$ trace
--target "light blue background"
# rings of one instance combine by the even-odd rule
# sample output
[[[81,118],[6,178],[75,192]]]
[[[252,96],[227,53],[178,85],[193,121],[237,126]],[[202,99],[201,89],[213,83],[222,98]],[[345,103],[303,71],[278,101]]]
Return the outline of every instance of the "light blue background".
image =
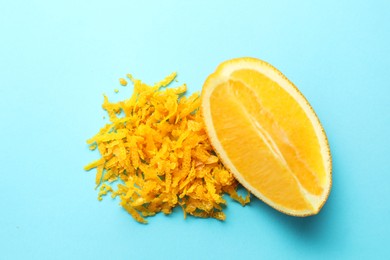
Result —
[[[390,154],[390,110],[390,1],[278,1],[10,1],[1,0],[0,5],[0,141],[0,196],[0,259],[339,259],[389,259],[390,255]],[[85,141],[103,125],[102,92],[117,100],[128,97],[132,88],[121,88],[117,80],[128,72],[152,84],[173,71],[179,71],[179,81],[187,83],[191,92],[200,90],[205,78],[224,60],[242,56],[252,56],[266,60],[278,68],[298,86],[317,112],[329,138],[333,159],[333,188],[328,201],[318,216],[306,218],[289,217],[275,211],[256,199],[244,208],[229,200],[226,222],[189,218],[185,221],[179,209],[169,216],[160,215],[149,219],[149,225],[139,225],[110,198],[98,203],[94,183],[94,172],[87,173],[81,168],[99,155],[88,150]],[[113,92],[114,87],[120,89],[119,95]]]

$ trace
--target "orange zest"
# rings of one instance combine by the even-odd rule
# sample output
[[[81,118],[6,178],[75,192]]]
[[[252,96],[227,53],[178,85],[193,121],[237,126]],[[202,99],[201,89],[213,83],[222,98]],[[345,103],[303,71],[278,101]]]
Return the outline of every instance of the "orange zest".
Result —
[[[211,217],[221,220],[225,220],[225,215],[222,210],[226,202],[222,194],[227,193],[234,199],[244,204],[249,203],[249,195],[244,199],[236,193],[237,182],[231,173],[226,170],[215,153],[208,139],[201,116],[197,113],[200,103],[200,98],[198,92],[188,97],[184,95],[187,89],[185,84],[175,88],[164,88],[176,78],[176,73],[172,73],[168,77],[152,86],[135,79],[128,73],[128,77],[134,85],[134,92],[130,99],[115,103],[111,103],[105,95],[104,99],[103,108],[107,112],[110,122],[93,137],[87,141],[91,150],[98,149],[102,157],[86,166],[85,170],[96,169],[96,185],[100,186],[99,201],[106,194],[111,193],[112,197],[119,197],[121,206],[138,222],[146,223],[146,217],[154,215],[159,212],[170,214],[175,206],[179,206],[183,209],[184,215],[188,214],[199,217]],[[115,181],[119,182],[116,190],[111,183]],[[126,82],[123,78],[122,85]]]

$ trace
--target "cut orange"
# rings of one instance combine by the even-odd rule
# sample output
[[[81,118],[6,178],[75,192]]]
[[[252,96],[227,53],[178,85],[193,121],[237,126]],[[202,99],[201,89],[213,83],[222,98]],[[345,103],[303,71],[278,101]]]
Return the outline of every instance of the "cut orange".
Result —
[[[266,203],[276,209],[287,214],[297,216],[306,216],[317,214],[324,204],[329,194],[331,186],[331,156],[326,136],[318,118],[309,103],[296,87],[278,70],[266,62],[252,58],[238,58],[221,63],[214,73],[209,76],[204,84],[202,92],[201,110],[210,141],[225,166],[231,171],[241,184]]]

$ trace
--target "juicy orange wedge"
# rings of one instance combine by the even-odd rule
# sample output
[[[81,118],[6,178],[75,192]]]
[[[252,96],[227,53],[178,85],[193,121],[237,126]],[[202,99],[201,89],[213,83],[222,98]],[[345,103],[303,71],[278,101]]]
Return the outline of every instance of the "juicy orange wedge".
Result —
[[[209,76],[204,84],[202,92],[201,110],[210,141],[225,166],[231,171],[241,184],[266,203],[276,209],[287,214],[297,216],[306,216],[317,214],[324,204],[329,194],[331,186],[331,157],[329,147],[325,133],[315,113],[309,103],[296,87],[278,70],[266,62],[252,58],[238,58],[221,63],[214,73]]]

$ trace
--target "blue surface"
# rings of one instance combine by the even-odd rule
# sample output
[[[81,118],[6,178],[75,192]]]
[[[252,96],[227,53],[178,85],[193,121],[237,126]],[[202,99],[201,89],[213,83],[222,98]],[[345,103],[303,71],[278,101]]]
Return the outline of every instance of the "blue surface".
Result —
[[[389,165],[390,101],[390,1],[326,1],[320,4],[309,1],[238,1],[227,5],[226,1],[114,1],[0,1],[0,96],[1,142],[0,259],[123,259],[389,259],[390,209],[390,169]],[[170,216],[159,215],[149,219],[149,225],[139,225],[110,198],[98,203],[94,183],[94,173],[85,173],[81,167],[99,156],[87,149],[85,141],[103,125],[102,92],[116,99],[124,99],[132,89],[119,87],[118,78],[129,72],[148,83],[154,83],[173,71],[179,71],[179,81],[187,83],[191,92],[200,90],[205,78],[224,60],[241,56],[252,56],[266,60],[278,68],[297,85],[314,107],[327,132],[333,156],[333,188],[328,201],[318,216],[306,218],[289,217],[275,211],[256,199],[245,208],[229,200],[226,222],[190,218],[184,220],[180,209]],[[120,93],[114,94],[113,88],[120,88]]]

